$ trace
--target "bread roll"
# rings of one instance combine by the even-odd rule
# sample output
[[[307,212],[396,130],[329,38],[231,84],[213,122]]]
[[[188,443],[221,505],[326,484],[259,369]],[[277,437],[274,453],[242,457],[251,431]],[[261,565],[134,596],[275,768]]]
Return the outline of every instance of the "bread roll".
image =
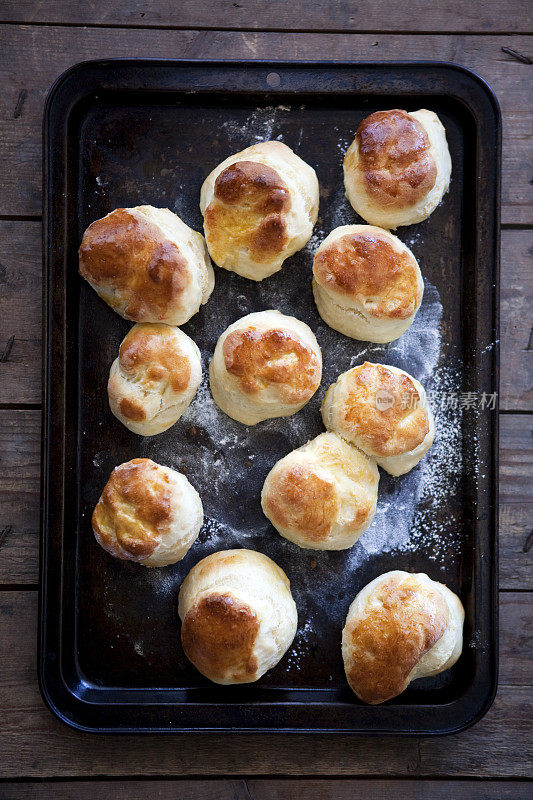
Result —
[[[435,675],[453,666],[461,654],[464,610],[459,598],[443,584],[433,581],[425,573],[411,574],[401,571],[391,571],[378,577],[361,590],[350,606],[342,636],[342,654],[348,683],[357,696],[366,703],[377,704],[400,695],[414,679]]]
[[[331,328],[355,339],[380,343],[392,341],[402,335],[412,323],[421,304],[423,292],[423,279],[415,256],[396,236],[381,228],[363,225],[350,225],[337,228],[330,233],[317,250],[313,264],[313,288],[315,300],[320,316]]]
[[[194,396],[201,381],[202,371],[200,352],[194,341],[178,328],[163,324],[139,323],[132,328],[121,343],[118,356],[111,366],[108,384],[108,394],[111,411],[130,430],[142,436],[151,436],[165,431],[175,423],[188,407]]]
[[[444,127],[435,113],[425,109],[408,113],[402,109],[374,112],[360,123],[354,140],[347,152],[344,161],[344,177],[346,194],[355,211],[368,223],[390,229],[419,222],[427,218],[440,203],[449,186],[451,173],[451,161]]]
[[[434,420],[423,388],[419,382],[407,373],[395,367],[366,362],[341,374],[335,383],[327,390],[322,406],[322,418],[327,429],[335,432],[376,460],[379,465],[392,475],[398,476],[407,472],[415,466],[428,451],[434,439]]]
[[[267,141],[250,147],[228,158],[212,171],[202,186],[200,206],[204,219],[204,232],[211,257],[217,265],[250,279],[259,281],[280,270],[284,261],[304,246],[311,236],[318,214],[319,194],[318,183],[315,171],[284,144],[278,141]]]
[[[145,458],[137,458],[115,467],[93,512],[92,521],[93,532],[99,544],[111,555],[119,559],[136,562],[148,567],[162,567],[176,562],[183,558],[197,537],[203,524],[203,509],[200,496],[183,474]]]
[[[290,591],[290,583],[283,570],[268,557],[258,552],[244,549],[215,552],[201,560],[188,574],[181,587],[179,595],[179,615],[182,621],[181,638],[185,654],[203,675],[218,684],[250,683],[257,680],[269,669],[276,665],[291,645],[297,629],[297,610]]]
[[[79,252],[79,271],[104,301],[123,317],[136,322],[160,322],[177,325],[187,322],[209,298],[214,287],[214,274],[203,237],[183,223],[181,219],[167,209],[160,209],[149,206],[139,206],[135,208],[119,208],[91,224],[84,233]]]
[[[268,310],[247,315],[229,326],[218,340],[210,367],[210,384],[213,397],[220,409],[230,417],[247,425],[253,425],[265,419],[288,416],[296,413],[308,402],[321,384],[322,360],[320,348],[312,331],[305,323],[274,310]]]
[[[264,513],[281,535],[303,548],[322,550],[342,550],[353,546],[372,521],[376,508],[379,473],[374,461],[333,433],[323,433],[278,461],[267,476],[262,491],[261,502]]]

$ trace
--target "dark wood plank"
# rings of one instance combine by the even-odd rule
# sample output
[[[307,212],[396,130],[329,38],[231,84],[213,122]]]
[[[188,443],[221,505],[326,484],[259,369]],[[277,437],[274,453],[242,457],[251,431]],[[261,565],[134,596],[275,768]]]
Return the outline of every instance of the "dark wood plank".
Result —
[[[397,800],[463,800],[467,797],[471,800],[531,800],[531,784],[526,781],[419,780],[317,779],[281,779],[256,778],[252,779],[165,780],[151,781],[76,781],[41,783],[14,783],[0,788],[0,796],[10,800],[112,800],[144,800],[154,798],[161,800],[312,800],[319,797],[323,800],[381,800],[385,797],[393,797]]]
[[[500,617],[499,621],[500,643],[500,664],[499,681],[501,685],[506,684],[529,686],[533,685],[533,594],[528,592],[500,592]]]
[[[5,410],[0,413],[0,530],[8,530],[0,549],[0,584],[34,584],[38,577],[39,484],[40,411]],[[526,543],[533,524],[533,487],[530,479],[533,444],[531,433],[533,417],[528,415],[502,415],[501,419],[500,548],[501,587],[509,589],[533,588],[533,543]]]
[[[529,504],[533,501],[533,485],[531,478],[533,467],[533,415],[522,415],[506,414],[500,416],[500,503]]]
[[[0,778],[94,775],[159,776],[261,774],[309,775],[326,774],[346,775],[427,776],[527,777],[531,772],[533,735],[529,737],[533,715],[531,687],[503,685],[505,680],[522,677],[522,654],[516,664],[516,640],[502,639],[502,680],[495,704],[482,721],[467,732],[444,738],[328,737],[291,736],[289,748],[286,736],[236,736],[97,737],[70,730],[53,717],[44,706],[37,689],[35,636],[37,607],[36,592],[0,592],[0,639],[3,643],[0,668]],[[516,615],[508,604],[505,620],[519,630],[529,616],[521,609],[525,602],[531,604],[532,596],[528,594],[519,603],[520,612]]]
[[[502,231],[500,312],[500,391],[502,408],[512,410],[533,409],[533,332],[531,312],[533,305],[533,231]]]
[[[3,758],[0,768],[0,776],[21,778],[91,775],[119,776],[256,775],[326,775],[435,776],[493,778],[531,778],[531,722],[533,711],[530,688],[502,687],[491,710],[473,729],[450,737],[432,739],[343,736],[327,737],[291,736],[289,743],[286,735],[256,737],[237,734],[227,737],[204,735],[153,737],[112,736],[98,737],[68,730],[48,712],[35,696],[32,707],[21,701],[15,710],[10,703],[2,711],[2,728],[0,736]]]
[[[41,316],[41,226],[39,222],[23,222],[2,221],[0,227],[0,403],[35,403],[41,400],[41,343],[42,339]]]
[[[366,0],[316,0],[312,3],[271,0],[267,4],[261,0],[219,0],[213,3],[206,3],[201,0],[186,0],[178,4],[170,0],[151,0],[133,3],[129,0],[117,0],[110,4],[104,0],[88,3],[83,0],[72,0],[66,4],[58,0],[48,0],[44,4],[38,0],[3,0],[0,13],[0,21],[35,23],[33,22],[159,27],[235,29],[245,29],[345,31],[403,31],[520,32],[533,28],[533,22],[527,0],[510,0],[509,5],[503,6],[496,0],[489,0],[482,4],[476,4],[475,11],[458,0],[429,4],[423,0],[414,0],[408,6],[400,0],[388,0],[386,14],[381,4]]]
[[[505,414],[500,416],[500,523],[499,538],[500,576],[500,588],[531,588],[533,584],[533,541],[531,535],[533,528],[533,484],[531,480],[533,455],[533,415],[524,415]]]
[[[506,503],[500,504],[499,523],[500,527],[499,542],[499,584],[501,589],[511,589],[516,586],[524,589],[533,590],[533,539],[531,535],[533,531],[533,504]]]
[[[44,98],[49,87],[60,73],[76,62],[102,57],[220,58],[321,59],[402,60],[411,52],[419,59],[432,59],[455,62],[471,68],[482,75],[494,88],[502,106],[504,123],[503,223],[533,224],[533,186],[530,181],[532,141],[530,135],[532,116],[528,99],[529,66],[502,52],[502,45],[533,56],[531,38],[524,36],[482,36],[422,35],[415,37],[392,34],[307,34],[245,33],[218,31],[190,31],[55,27],[32,27],[8,25],[2,27],[3,51],[0,72],[3,88],[0,121],[0,138],[3,163],[8,166],[0,176],[0,214],[35,215],[41,212],[41,123]],[[418,16],[408,4],[404,6],[412,23]],[[446,11],[447,19],[456,25],[453,13]],[[514,16],[506,5],[505,12],[510,21]],[[483,13],[477,6],[472,19]],[[395,16],[380,12],[380,18]],[[312,11],[309,3],[305,17]]]
[[[0,411],[0,584],[35,584],[38,579],[39,521],[40,439],[40,411]]]
[[[253,779],[247,782],[251,797],[257,800],[306,800],[319,797],[323,800],[382,800],[388,796],[400,800],[464,800],[467,796],[471,800],[523,800],[530,797],[531,786],[528,782],[478,781],[386,780],[289,780],[279,781],[263,779]]]

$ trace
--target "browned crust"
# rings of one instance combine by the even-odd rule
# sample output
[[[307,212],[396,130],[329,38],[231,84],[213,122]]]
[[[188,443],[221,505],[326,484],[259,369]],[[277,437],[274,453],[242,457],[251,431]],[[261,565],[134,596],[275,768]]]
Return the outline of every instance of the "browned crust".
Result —
[[[132,460],[116,467],[111,474],[92,516],[92,525],[95,536],[103,547],[112,555],[120,559],[137,561],[145,559],[153,553],[159,542],[162,534],[166,532],[172,516],[172,491],[168,474],[150,459],[141,458]]]
[[[223,262],[228,252],[245,247],[248,251],[250,259],[258,263],[268,261],[283,251],[288,241],[285,217],[291,206],[289,190],[276,171],[266,165],[250,161],[241,161],[229,166],[219,174],[215,182],[213,198],[205,211],[204,224],[207,243],[215,261]]]
[[[283,402],[289,404],[303,403],[312,397],[320,383],[321,372],[319,359],[314,351],[289,332],[276,329],[261,331],[252,326],[243,330],[232,331],[223,342],[223,354],[226,370],[239,379],[242,391],[249,395],[254,395],[270,386],[275,386]]]
[[[346,392],[341,405],[342,418],[348,430],[359,437],[376,455],[383,457],[393,456],[412,451],[423,441],[429,431],[429,418],[426,406],[421,404],[419,392],[408,375],[395,373],[383,365],[366,362],[351,371],[347,379]]]
[[[421,123],[403,110],[394,109],[387,111],[378,111],[365,118],[359,125],[356,135],[359,151],[358,169],[362,172],[367,190],[373,197],[375,201],[385,206],[401,209],[415,205],[433,188],[437,175],[437,167],[434,159],[430,153],[430,143],[427,133]],[[354,155],[350,152],[346,165],[348,169],[355,168]]]
[[[119,350],[119,369],[126,378],[140,383],[147,388],[156,388],[163,383],[169,385],[173,392],[180,393],[186,390],[190,380],[191,370],[189,358],[183,351],[173,331],[163,324],[146,324],[133,328],[124,339]],[[119,403],[119,409],[123,416],[131,420],[140,421],[146,417],[142,405],[129,398],[122,398]]]
[[[311,469],[305,466],[296,464],[289,467],[279,469],[274,471],[264,498],[265,512],[275,526],[297,532],[311,541],[322,541],[328,537],[339,510],[337,494],[333,483],[322,479]]]
[[[127,318],[138,322],[148,319],[165,319],[169,308],[179,305],[180,298],[188,287],[191,277],[187,263],[176,244],[163,237],[159,228],[140,213],[120,207],[104,218],[93,222],[85,231],[79,250],[79,270],[81,275],[97,288],[115,290],[117,298],[108,302],[112,307],[120,309],[124,304],[124,313]]]
[[[144,407],[133,398],[124,397],[120,399],[118,404],[119,410],[122,416],[128,420],[140,422],[146,418],[146,413]]]
[[[406,688],[409,674],[419,661],[436,643],[442,636],[447,628],[449,616],[448,607],[441,593],[419,584],[415,578],[404,579],[397,575],[391,577],[374,590],[372,597],[378,601],[378,608],[368,607],[368,612],[347,623],[344,639],[352,653],[347,671],[348,684],[362,701],[373,704],[380,703],[397,696]]]
[[[398,252],[386,238],[375,233],[361,233],[343,235],[318,252],[313,263],[313,274],[319,285],[364,304],[370,298],[374,304],[367,309],[373,316],[397,319],[406,319],[414,313],[420,301],[417,266],[412,256],[407,252]]]
[[[213,680],[222,680],[231,678],[234,682],[246,682],[254,679],[258,666],[257,659],[253,652],[255,642],[259,629],[259,622],[256,615],[249,606],[233,598],[228,594],[213,593],[204,597],[188,611],[184,618],[181,630],[181,641],[186,655],[201,673]]]

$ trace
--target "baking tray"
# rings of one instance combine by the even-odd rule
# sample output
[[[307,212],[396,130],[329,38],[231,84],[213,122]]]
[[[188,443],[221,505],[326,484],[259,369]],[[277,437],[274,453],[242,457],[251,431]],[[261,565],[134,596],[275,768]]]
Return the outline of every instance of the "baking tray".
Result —
[[[477,720],[491,704],[497,681],[496,540],[497,498],[497,409],[491,408],[498,385],[497,307],[500,116],[493,93],[481,79],[461,67],[432,63],[272,63],[109,60],[80,64],[63,75],[49,93],[44,122],[44,235],[45,311],[43,480],[39,675],[42,693],[51,710],[71,726],[92,731],[135,732],[206,731],[309,731],[437,733],[457,731]],[[202,350],[205,378],[191,407],[176,425],[160,436],[142,439],[124,428],[109,412],[106,388],[109,367],[130,324],[119,317],[78,276],[77,250],[85,227],[114,208],[145,203],[171,208],[196,230],[203,228],[198,203],[202,179],[224,158],[258,140],[281,138],[317,170],[321,190],[320,213],[312,241],[274,276],[258,284],[216,268],[216,288],[209,302],[184,328]],[[418,256],[426,283],[423,305],[411,329],[395,343],[380,346],[351,340],[327,328],[315,311],[310,280],[313,251],[334,226],[359,221],[343,195],[341,158],[364,115],[390,107],[434,109],[445,123],[453,162],[452,185],[442,204],[427,221],[397,232]],[[372,527],[350,551],[323,553],[303,550],[281,538],[260,512],[259,494],[265,475],[277,459],[322,431],[319,408],[326,388],[343,371],[366,358],[403,367],[426,384],[437,416],[437,437],[429,456],[408,475],[396,479],[381,473],[378,508]],[[212,551],[243,546],[264,551],[287,571],[299,612],[299,629],[292,647],[280,663],[256,684],[226,687],[210,684],[186,661],[180,645],[177,597],[181,580],[195,563]],[[416,683],[397,699],[373,708],[360,703],[346,685],[339,643],[345,614],[354,595],[375,576],[394,568],[425,572],[458,592],[466,608],[464,653],[453,669]],[[324,353],[324,374],[320,390],[299,415],[246,428],[223,415],[212,403],[206,381],[207,364],[219,334],[238,316],[271,307],[296,316],[312,326]],[[141,455],[184,471],[202,496],[207,523],[184,561],[159,571],[113,560],[93,541],[90,514],[114,465]]]

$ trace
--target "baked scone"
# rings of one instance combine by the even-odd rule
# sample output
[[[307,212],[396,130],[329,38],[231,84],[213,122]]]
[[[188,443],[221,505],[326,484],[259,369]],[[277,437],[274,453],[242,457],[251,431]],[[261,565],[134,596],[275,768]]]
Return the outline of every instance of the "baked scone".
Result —
[[[451,161],[444,128],[435,112],[424,109],[415,112],[393,109],[374,113],[362,120],[355,137],[344,158],[344,178],[346,194],[355,211],[369,224],[394,229],[398,226],[410,225],[426,219],[440,203],[449,186],[451,173]]]
[[[161,322],[174,325],[184,324],[206,303],[214,287],[214,275],[204,238],[185,224],[178,216],[168,210],[145,205],[132,208],[119,208],[91,224],[84,233],[79,251],[79,271],[103,300],[124,318],[138,322]]]
[[[453,666],[461,654],[464,616],[464,610],[459,598],[443,584],[433,581],[425,573],[413,574],[401,571],[391,571],[376,578],[360,591],[350,606],[342,636],[342,653],[347,680],[352,690],[362,701],[372,704],[382,703],[401,694],[414,679],[435,675]]]
[[[130,430],[142,436],[151,436],[165,431],[175,423],[190,404],[201,381],[202,371],[200,351],[194,341],[177,327],[154,323],[140,323],[133,326],[120,345],[119,354],[111,366],[108,384],[108,394],[111,411]]]
[[[162,567],[179,561],[184,557],[197,537],[203,524],[203,508],[199,494],[183,474],[145,458],[137,458],[116,467],[112,472],[92,515],[93,532],[100,545],[111,555],[118,559],[136,562],[148,567]]]
[[[320,435],[278,461],[267,476],[262,489],[261,500],[263,512],[281,535],[303,548],[322,550],[342,550],[353,546],[370,524],[376,509],[379,472],[374,461],[333,433],[328,432]]]
[[[308,402],[320,385],[322,370],[322,359],[319,345],[311,329],[302,321],[274,310],[251,313],[230,325],[218,340],[209,369],[211,391],[215,402],[223,412],[234,419],[247,425],[253,425],[263,420],[295,414]]]
[[[409,248],[390,232],[374,226],[360,225],[348,225],[339,227],[332,231],[322,243],[315,254],[313,265],[313,289],[315,300],[320,316],[331,328],[355,339],[380,343],[389,342],[399,337],[410,327],[421,304],[424,284],[417,260]]]
[[[210,256],[216,264],[253,280],[259,281],[280,270],[284,261],[304,246],[311,236],[318,215],[319,193],[318,182],[315,171],[286,145],[278,141],[268,141],[251,146],[229,157],[216,167],[205,180],[201,190],[200,208],[204,218],[204,230]]]
[[[293,641],[297,627],[297,612],[286,574],[275,562],[261,553],[245,549],[218,551],[202,559],[189,573],[180,588],[178,610],[182,621],[181,640],[186,656],[203,675],[219,685],[254,682],[279,662]]]
[[[365,362],[341,374],[327,391],[322,406],[322,416],[325,427],[338,434],[376,460],[378,465],[394,476],[404,474],[414,467],[428,451],[434,439],[434,422],[424,388],[414,377],[397,368],[376,363]]]

